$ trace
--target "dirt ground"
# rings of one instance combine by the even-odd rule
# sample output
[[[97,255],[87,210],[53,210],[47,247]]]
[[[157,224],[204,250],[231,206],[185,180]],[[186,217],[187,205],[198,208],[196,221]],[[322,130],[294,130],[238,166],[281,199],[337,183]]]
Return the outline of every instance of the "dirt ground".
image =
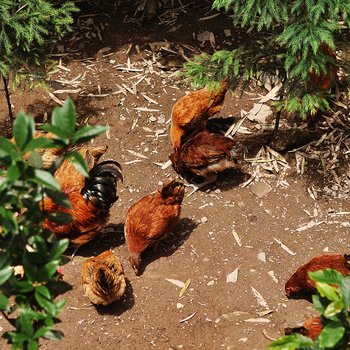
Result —
[[[215,14],[196,2],[176,11],[164,11],[153,23],[141,26],[122,9],[99,16],[99,9],[86,7],[80,15],[77,29],[71,39],[56,47],[53,58],[60,61],[57,70],[51,72],[48,83],[54,98],[62,100],[69,94],[76,104],[80,123],[108,124],[111,128],[109,133],[95,140],[96,144],[110,146],[103,159],[115,159],[123,165],[124,183],[118,186],[119,199],[112,209],[108,233],[80,249],[74,260],[64,259],[64,280],[69,286],[57,297],[66,299],[67,304],[58,327],[66,335],[61,342],[44,342],[40,349],[200,349],[264,349],[271,340],[283,334],[284,327],[297,325],[314,313],[312,305],[305,300],[287,300],[283,285],[296,269],[311,258],[322,253],[348,253],[348,234],[350,205],[347,197],[335,199],[319,186],[320,176],[310,167],[302,176],[297,173],[293,155],[289,156],[290,168],[283,178],[273,173],[244,187],[243,183],[251,177],[250,166],[242,173],[233,172],[225,175],[216,184],[185,198],[180,222],[168,240],[161,243],[156,253],[148,250],[143,257],[144,272],[138,278],[130,267],[123,231],[125,214],[130,205],[145,195],[154,191],[164,182],[178,176],[171,167],[162,170],[160,163],[166,162],[171,151],[168,132],[171,109],[176,100],[190,90],[174,75],[184,58],[203,51],[212,52],[212,47],[222,48],[239,39],[239,33],[230,35],[231,18],[221,14],[212,18],[206,18]],[[121,301],[107,307],[94,307],[84,295],[79,283],[82,260],[110,248],[113,250],[123,263],[128,284],[126,295]],[[32,113],[40,123],[50,116],[50,111],[56,103],[47,92],[36,88],[31,93],[12,95],[15,112],[22,109]],[[220,117],[239,116],[240,111],[252,109],[257,93],[253,90],[242,95],[228,93]],[[184,296],[179,299],[179,281],[186,282],[189,278],[192,282]],[[270,192],[257,197],[256,183],[270,185]],[[0,95],[0,116],[6,115],[5,99]],[[166,50],[158,50],[160,44],[148,44],[167,40]],[[0,330],[9,329],[4,320],[0,318]],[[6,133],[8,122],[2,118],[2,131]],[[258,130],[251,128],[253,139],[258,138]],[[200,42],[204,38],[215,38],[215,42]],[[9,348],[1,339],[0,348]]]

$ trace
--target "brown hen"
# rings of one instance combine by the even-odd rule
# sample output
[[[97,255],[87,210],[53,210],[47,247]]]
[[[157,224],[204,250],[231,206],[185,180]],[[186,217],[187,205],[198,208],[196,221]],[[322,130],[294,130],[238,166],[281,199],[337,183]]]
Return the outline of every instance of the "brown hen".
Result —
[[[73,164],[67,160],[64,161],[54,175],[61,187],[61,191],[67,195],[72,205],[72,208],[65,208],[59,205],[47,196],[43,201],[42,208],[49,213],[62,212],[72,215],[74,220],[69,224],[60,224],[46,220],[44,224],[46,228],[50,230],[61,238],[66,237],[74,244],[79,246],[87,243],[95,237],[107,223],[109,218],[109,211],[112,205],[117,201],[118,197],[116,193],[116,184],[118,179],[122,180],[120,163],[111,160],[105,161],[95,165],[97,158],[91,154],[89,147],[85,147],[79,150],[91,170],[87,179],[77,171]]]
[[[246,147],[221,134],[210,132],[205,130],[199,132],[187,141],[169,157],[172,163],[174,170],[185,179],[192,183],[204,181],[194,188],[197,189],[205,185],[216,181],[218,173],[230,168],[236,168],[239,160],[242,160],[245,152]]]
[[[221,84],[220,88],[216,91],[212,91],[205,88],[192,92],[179,99],[174,105],[172,109],[170,135],[172,146],[175,150],[180,147],[180,145],[194,133],[205,128],[206,123],[208,119],[218,113],[221,109],[224,101],[225,95],[228,89],[227,79],[224,79]]]
[[[314,258],[307,263],[300,267],[290,278],[285,285],[285,291],[288,298],[292,298],[301,295],[309,295],[316,292],[316,283],[309,277],[308,273],[314,271],[328,269],[333,269],[338,271],[345,276],[350,275],[350,255],[322,255]]]
[[[125,236],[130,256],[130,261],[136,275],[140,274],[139,268],[141,263],[141,254],[150,246],[156,245],[162,240],[166,238],[178,222],[180,217],[181,208],[181,204],[184,196],[185,188],[183,184],[174,180],[165,184],[155,193],[146,196],[130,207],[126,215],[125,228]]]
[[[126,284],[123,267],[116,255],[110,250],[108,250],[95,257],[92,257],[86,260],[83,264],[81,272],[81,281],[85,294],[93,304],[108,305],[120,299],[123,295],[126,288]]]
[[[285,330],[285,334],[288,335],[298,333],[308,337],[312,339],[316,339],[319,335],[321,332],[323,328],[323,323],[322,325],[321,317],[317,316],[317,317],[310,318],[305,321],[303,326],[301,327],[286,328]]]

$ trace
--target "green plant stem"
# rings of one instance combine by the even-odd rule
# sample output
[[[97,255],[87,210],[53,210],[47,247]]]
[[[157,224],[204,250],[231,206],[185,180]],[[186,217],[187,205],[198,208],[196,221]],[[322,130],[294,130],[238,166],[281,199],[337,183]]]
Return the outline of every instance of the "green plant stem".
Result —
[[[11,130],[12,128],[14,119],[13,117],[13,113],[11,103],[10,93],[8,87],[8,82],[4,75],[3,77],[2,75],[3,81],[5,92],[6,99],[7,101],[8,109],[11,125]]]

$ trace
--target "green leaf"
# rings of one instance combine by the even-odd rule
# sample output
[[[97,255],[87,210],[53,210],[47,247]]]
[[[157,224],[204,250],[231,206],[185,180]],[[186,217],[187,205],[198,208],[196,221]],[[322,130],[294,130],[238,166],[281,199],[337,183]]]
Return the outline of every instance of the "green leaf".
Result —
[[[83,143],[88,141],[106,132],[110,128],[107,126],[84,126],[75,133],[73,138],[73,142],[76,144]]]
[[[3,137],[0,137],[0,161],[5,165],[10,165],[12,161],[14,161],[20,158],[20,153],[18,153],[14,145],[7,139]]]
[[[89,175],[89,170],[86,163],[84,159],[80,153],[76,151],[74,151],[70,153],[68,157],[75,167],[83,176],[88,177]]]
[[[281,337],[274,341],[268,345],[268,350],[294,350],[299,348],[302,346],[311,346],[313,343],[312,339],[308,338],[299,334],[293,334],[295,335],[290,335]]]
[[[23,256],[23,260],[22,260],[25,273],[25,274],[27,278],[30,282],[34,282],[38,280],[37,279],[38,269],[36,265],[30,262],[27,255],[26,254]]]
[[[61,239],[57,241],[56,241],[51,251],[50,258],[52,260],[58,259],[64,252],[67,248],[69,244],[69,240],[67,239]]]
[[[25,152],[31,151],[37,149],[60,148],[59,147],[55,141],[51,139],[49,139],[45,137],[38,137],[33,139],[25,146],[26,147],[22,150]]]
[[[34,168],[42,168],[43,163],[41,155],[36,151],[31,151],[28,160],[28,165]]]
[[[345,276],[339,285],[339,290],[342,295],[345,308],[349,308],[350,304],[350,276],[347,276],[346,278]]]
[[[55,304],[52,299],[49,291],[47,287],[43,286],[39,286],[35,288],[35,298],[39,305],[50,314],[54,314],[56,309]]]
[[[12,165],[8,168],[7,173],[7,179],[12,182],[15,182],[20,176],[20,171],[17,166],[18,165]]]
[[[64,130],[63,130],[56,126],[52,125],[45,125],[41,126],[41,129],[45,131],[50,132],[57,136],[56,144],[58,142],[62,142],[62,144],[66,146],[69,145],[69,137],[68,133]]]
[[[8,299],[4,294],[0,294],[0,309],[5,311],[9,311],[10,310],[10,306],[8,300]]]
[[[50,279],[56,272],[60,262],[59,260],[52,260],[45,264],[39,271],[39,276],[40,280],[44,281]]]
[[[12,267],[10,266],[5,266],[7,267],[3,267],[0,271],[0,286],[4,284],[11,276],[13,273]]]
[[[16,286],[15,284],[16,291],[18,291],[20,293],[26,293],[30,292],[34,289],[33,284],[27,281],[17,281]]]
[[[331,318],[338,314],[342,312],[344,308],[344,304],[343,304],[341,299],[333,301],[326,307],[326,308],[323,314],[323,316],[327,318]]]
[[[331,269],[323,269],[325,270],[320,270],[312,272],[308,272],[311,279],[317,282],[321,282],[329,284],[338,284],[342,281],[343,277],[343,276],[339,271]]]
[[[36,340],[30,340],[28,343],[28,350],[38,350],[39,348],[38,341]]]
[[[67,138],[73,137],[76,127],[76,117],[75,108],[72,100],[68,97],[65,101],[62,107],[55,107],[52,114],[52,125],[58,128],[65,134]]]
[[[327,348],[334,348],[334,347],[343,337],[345,333],[345,327],[339,322],[329,322],[323,329],[319,336],[319,343],[320,347]]]
[[[25,115],[23,112],[19,112],[21,113],[18,113],[15,119],[13,127],[13,134],[17,145],[22,151],[28,143],[33,139],[35,133],[35,129],[33,117]]]
[[[328,299],[332,301],[337,301],[341,300],[341,296],[337,288],[329,285],[327,283],[321,282],[316,282],[316,286],[317,290],[322,297],[326,297]]]
[[[45,189],[45,192],[48,196],[49,197],[56,202],[56,203],[65,208],[71,209],[72,207],[71,203],[68,196],[64,193],[60,191],[48,189]]]
[[[32,179],[33,182],[43,185],[48,188],[51,189],[60,191],[60,186],[52,174],[47,171],[39,169],[34,169],[35,178]]]

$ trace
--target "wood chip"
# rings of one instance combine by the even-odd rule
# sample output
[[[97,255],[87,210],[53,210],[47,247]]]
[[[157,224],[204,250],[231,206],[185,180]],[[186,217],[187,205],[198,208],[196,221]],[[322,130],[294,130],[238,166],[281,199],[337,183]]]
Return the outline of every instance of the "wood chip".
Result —
[[[183,288],[185,284],[185,283],[179,280],[174,279],[170,279],[166,278],[166,282],[167,281],[177,286],[178,287]]]
[[[273,238],[281,247],[283,249],[288,253],[291,255],[294,255],[292,256],[296,255],[296,253],[292,251],[284,244],[279,240],[277,238],[273,237]]]
[[[194,313],[183,319],[178,322],[181,323],[188,321],[193,318],[196,314],[196,312],[194,312]]]
[[[52,100],[56,102],[57,104],[62,105],[64,104],[64,101],[63,101],[58,98],[53,94],[50,92],[48,92],[48,94],[52,99]]]
[[[152,109],[145,107],[135,107],[134,109],[138,111],[145,112],[160,112],[160,110],[158,109]]]
[[[232,233],[238,245],[241,247],[242,245],[240,238],[234,228],[233,226],[232,231]]]
[[[179,298],[183,297],[183,296],[186,292],[189,287],[190,283],[191,283],[191,279],[188,279],[185,283],[181,290],[179,294]]]
[[[133,155],[144,159],[148,159],[148,157],[138,152],[137,152],[130,150],[127,149],[127,153],[128,152]]]
[[[257,300],[258,304],[266,308],[266,309],[270,309],[267,303],[260,293],[254,288],[251,285],[251,287],[253,294]]]
[[[251,318],[249,319],[244,320],[245,322],[256,323],[268,323],[272,321],[266,318]]]
[[[227,275],[226,282],[229,283],[236,283],[238,279],[238,276],[239,268],[236,268],[234,271]]]

